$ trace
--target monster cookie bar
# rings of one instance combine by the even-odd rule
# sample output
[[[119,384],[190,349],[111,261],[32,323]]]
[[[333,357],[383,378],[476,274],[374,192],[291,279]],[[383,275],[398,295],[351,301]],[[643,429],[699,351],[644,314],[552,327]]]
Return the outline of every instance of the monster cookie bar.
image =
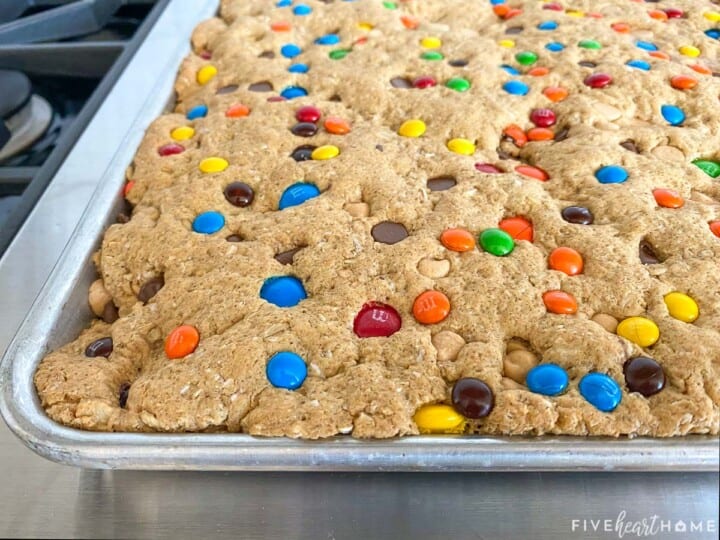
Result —
[[[98,319],[75,341],[46,356],[34,381],[47,414],[62,424],[94,431],[221,431],[308,438],[348,434],[366,439],[425,433],[620,435],[669,436],[720,431],[720,6],[711,1],[563,0],[403,0],[224,0],[218,16],[198,25],[176,81],[176,109],[152,122],[129,170],[124,194],[133,212],[107,230],[95,261],[100,276],[90,289],[90,305]]]

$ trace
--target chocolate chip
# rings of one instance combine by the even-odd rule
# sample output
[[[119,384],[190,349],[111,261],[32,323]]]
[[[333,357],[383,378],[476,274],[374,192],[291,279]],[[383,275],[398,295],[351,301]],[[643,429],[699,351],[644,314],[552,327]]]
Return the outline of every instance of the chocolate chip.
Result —
[[[563,209],[561,212],[563,219],[568,222],[574,224],[589,225],[593,223],[594,217],[592,213],[588,208],[579,206],[570,206]]]
[[[285,265],[292,264],[294,259],[295,254],[304,248],[301,246],[276,254],[274,257],[279,263]]]
[[[390,80],[391,85],[395,88],[406,89],[413,88],[412,81],[406,78],[402,77],[396,77]]]
[[[150,279],[141,286],[139,291],[137,295],[137,298],[144,303],[146,303],[152,298],[163,288],[164,284],[164,276],[157,276]]]
[[[379,144],[378,143],[375,147],[377,150],[383,152],[384,150],[384,149],[383,145]]]
[[[427,180],[427,187],[432,191],[444,191],[449,189],[455,186],[457,182],[455,178],[451,176],[439,176]]]
[[[253,83],[249,85],[248,90],[255,92],[269,92],[273,90],[273,84],[268,81],[260,81],[262,82]]]
[[[264,58],[271,59],[275,58],[275,54],[273,51],[267,50],[265,51],[263,51],[259,56],[259,58]]]
[[[131,386],[129,383],[124,383],[120,385],[119,394],[119,405],[122,409],[126,407],[128,397]]]
[[[310,160],[312,153],[316,148],[316,146],[310,145],[302,145],[294,149],[291,156],[294,160],[298,162]]]
[[[216,91],[216,94],[220,95],[227,94],[234,92],[238,90],[239,86],[235,84],[231,84],[220,88]]]
[[[630,139],[620,142],[620,146],[626,149],[626,150],[634,152],[639,154],[641,152],[640,151],[636,144],[634,140]]]
[[[392,245],[401,241],[408,237],[408,232],[404,225],[395,222],[385,221],[377,224],[372,228],[371,233],[374,240],[380,243],[388,244]]]
[[[554,142],[559,142],[564,140],[568,138],[569,130],[566,126],[559,131],[555,134],[554,138]]]
[[[342,102],[342,97],[338,94],[333,94],[329,99],[329,101],[336,102]]]
[[[224,192],[224,196],[229,203],[237,207],[247,207],[253,202],[254,194],[252,187],[245,183],[241,182],[232,182],[225,187]]]
[[[107,358],[112,353],[113,349],[113,341],[111,337],[105,337],[92,342],[87,347],[85,351],[85,357],[95,357],[102,356]]]
[[[119,316],[118,309],[111,300],[105,306],[103,309],[102,318],[105,323],[111,324],[118,320]]]
[[[291,131],[294,135],[302,137],[310,137],[315,135],[318,129],[317,125],[315,123],[307,122],[299,122],[292,127]]]
[[[578,64],[579,65],[583,67],[593,68],[597,66],[596,62],[588,61],[582,60],[584,61],[579,61]]]
[[[666,378],[663,370],[659,363],[648,357],[640,356],[627,360],[623,367],[626,383],[630,392],[637,392],[646,397],[652,396],[660,391],[664,388],[666,382]]]
[[[661,261],[655,252],[654,247],[646,240],[644,239],[639,242],[639,256],[641,263],[646,265],[653,264],[657,264],[661,263]]]
[[[512,35],[519,34],[523,32],[524,28],[523,26],[511,26],[513,27],[509,27],[505,30],[505,34]]]
[[[239,235],[237,234],[233,234],[226,237],[226,241],[231,242],[242,242],[243,240],[243,238]]]
[[[465,59],[454,59],[456,60],[451,60],[448,62],[450,66],[455,67],[464,67],[468,65],[469,61]]]

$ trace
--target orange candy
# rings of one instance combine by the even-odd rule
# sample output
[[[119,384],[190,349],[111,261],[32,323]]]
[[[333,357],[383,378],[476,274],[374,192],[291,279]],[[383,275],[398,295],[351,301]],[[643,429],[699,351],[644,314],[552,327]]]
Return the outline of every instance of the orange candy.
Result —
[[[250,109],[246,106],[242,104],[236,104],[229,107],[225,113],[225,116],[229,118],[236,118],[245,117],[249,115]]]
[[[338,117],[330,116],[325,119],[324,124],[325,129],[330,133],[334,134],[343,135],[349,133],[352,129],[348,121]]]
[[[663,188],[653,189],[653,195],[658,205],[665,208],[681,208],[684,204],[684,199],[674,190]]]
[[[505,4],[499,4],[493,6],[493,11],[497,16],[502,17],[506,16],[510,11],[510,7]]]
[[[562,87],[548,87],[543,90],[543,94],[549,99],[554,102],[558,102],[562,101],[567,98],[568,94],[568,90]]]
[[[697,79],[690,76],[682,75],[678,75],[671,78],[670,83],[673,88],[681,90],[685,90],[694,88],[698,83]]]
[[[474,236],[466,230],[458,228],[444,230],[440,237],[441,242],[448,250],[459,252],[465,252],[473,250],[476,244]]]
[[[652,57],[658,59],[665,60],[669,60],[670,58],[669,54],[665,52],[661,51],[651,51],[647,54]]]
[[[537,127],[530,129],[527,133],[527,138],[531,141],[548,141],[554,139],[554,132],[548,128]]]
[[[515,171],[522,175],[542,181],[546,181],[549,179],[549,175],[543,170],[537,167],[532,166],[528,165],[519,165],[515,167]]]
[[[550,71],[549,68],[545,67],[538,66],[531,69],[526,73],[531,76],[538,77],[547,75]]]
[[[416,320],[423,324],[434,324],[443,321],[448,315],[450,311],[450,302],[447,296],[440,291],[430,290],[422,293],[415,300],[413,306],[413,314]]]
[[[409,15],[405,15],[400,18],[403,25],[406,29],[413,30],[418,28],[419,24],[419,20],[415,17]]]
[[[527,143],[528,139],[525,133],[521,127],[515,124],[511,124],[503,130],[503,134],[511,138],[516,146],[521,148]]]
[[[125,185],[123,191],[123,193],[124,197],[128,197],[127,196],[135,184],[135,180],[129,180]]]
[[[290,31],[291,27],[290,23],[289,23],[285,21],[279,21],[271,24],[271,30],[272,30],[276,32],[283,32]]]
[[[168,358],[173,359],[177,359],[182,358],[194,352],[199,342],[199,333],[195,327],[188,325],[181,325],[173,330],[167,337],[165,341],[165,352]]]
[[[705,75],[711,75],[713,71],[705,66],[699,64],[695,64],[690,66],[688,66],[696,72]]]
[[[551,252],[548,258],[549,267],[554,270],[560,271],[570,276],[573,276],[582,273],[584,264],[583,259],[580,253],[573,249],[568,247],[558,247]]]
[[[547,310],[552,313],[559,314],[575,314],[578,308],[576,299],[569,293],[559,290],[544,292],[542,298]]]
[[[720,238],[720,220],[709,222],[709,226],[712,233],[719,238]]]
[[[508,20],[523,13],[523,10],[518,8],[512,8],[502,17],[506,20]]]
[[[631,28],[629,24],[623,22],[619,22],[611,25],[611,28],[615,31],[619,33],[629,33]]]
[[[648,13],[650,17],[656,20],[662,21],[666,21],[668,20],[668,16],[667,15],[664,11],[658,10],[652,10],[648,12]]]
[[[527,219],[517,216],[519,217],[512,217],[501,220],[499,224],[499,228],[507,233],[515,240],[525,240],[533,243],[534,231],[532,223]]]

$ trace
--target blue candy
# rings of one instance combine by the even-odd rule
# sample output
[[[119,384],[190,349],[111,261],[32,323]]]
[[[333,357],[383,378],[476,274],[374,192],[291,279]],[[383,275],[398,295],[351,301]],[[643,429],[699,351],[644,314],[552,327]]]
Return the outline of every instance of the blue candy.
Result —
[[[545,48],[548,50],[552,52],[557,52],[562,51],[565,47],[562,43],[556,42],[551,42],[547,44],[546,43]]]
[[[517,69],[512,66],[506,64],[499,66],[510,75],[519,75],[520,73]]]
[[[685,114],[682,109],[676,106],[672,105],[661,105],[661,113],[663,117],[670,125],[675,126],[679,125],[683,123],[685,119]]]
[[[192,108],[187,112],[186,117],[187,119],[192,120],[199,118],[206,117],[208,110],[208,106],[204,105],[198,105]]]
[[[193,221],[192,228],[194,232],[205,234],[212,234],[222,229],[225,223],[225,219],[223,215],[216,211],[208,211],[198,215]]]
[[[558,25],[559,24],[555,21],[545,21],[538,24],[537,28],[541,30],[548,31],[557,29]]]
[[[308,92],[304,88],[297,86],[290,86],[283,89],[280,93],[280,95],[288,100],[300,97],[307,96]]]
[[[295,15],[302,16],[308,15],[312,12],[312,8],[310,6],[303,4],[299,4],[293,8],[293,12]]]
[[[504,4],[506,0],[490,0],[490,4],[493,5],[497,5]]]
[[[651,69],[651,65],[646,61],[642,60],[630,60],[625,64],[631,67],[643,70],[648,71]]]
[[[656,51],[659,49],[658,48],[654,43],[646,41],[638,40],[640,41],[636,41],[636,46],[641,49],[649,51]]]
[[[307,64],[301,63],[295,63],[297,64],[292,64],[288,69],[289,72],[294,73],[306,73],[309,71],[309,67]]]
[[[303,359],[298,355],[292,352],[285,351],[274,354],[270,359],[266,367],[266,375],[269,381],[274,387],[294,390],[300,387],[303,383],[307,376],[307,368]]]
[[[539,365],[531,369],[526,376],[526,385],[532,392],[544,395],[553,396],[557,395],[566,390],[569,380],[567,373],[563,368],[555,364],[549,363]]]
[[[578,387],[580,394],[591,404],[601,411],[606,412],[611,412],[617,407],[621,400],[622,396],[621,388],[612,378],[607,375],[599,373],[589,373],[580,380]]]
[[[301,281],[297,278],[293,276],[277,276],[266,279],[263,284],[259,293],[261,298],[279,307],[292,307],[296,305],[301,301],[307,298],[307,294]]]
[[[308,183],[296,183],[286,189],[281,196],[278,206],[280,210],[299,205],[310,199],[314,198],[320,195],[320,190],[314,184]]]
[[[720,28],[716,28],[712,29],[709,29],[704,32],[707,36],[713,39],[717,39],[720,40]]]
[[[276,7],[287,7],[291,5],[293,0],[280,0],[276,3]]]
[[[625,182],[628,177],[628,171],[619,165],[608,165],[600,168],[594,173],[598,181],[603,184],[612,184]]]
[[[503,84],[503,89],[508,93],[514,95],[526,95],[529,91],[529,86],[523,82],[515,80],[511,80]]]
[[[302,49],[298,46],[292,43],[288,43],[281,47],[280,51],[283,56],[287,58],[293,58],[297,56],[302,53]]]
[[[319,45],[334,45],[340,43],[340,37],[336,34],[327,34],[315,40],[315,43]]]

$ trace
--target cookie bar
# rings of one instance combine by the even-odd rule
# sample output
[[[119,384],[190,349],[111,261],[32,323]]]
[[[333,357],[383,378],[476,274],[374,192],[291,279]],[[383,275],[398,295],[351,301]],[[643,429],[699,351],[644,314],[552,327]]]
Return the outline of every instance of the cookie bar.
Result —
[[[95,259],[99,277],[90,290],[90,305],[97,318],[77,340],[49,354],[38,367],[34,382],[49,417],[68,426],[103,431],[231,432],[316,439],[345,433],[367,439],[424,433],[543,434],[664,437],[720,430],[720,6],[708,1],[364,0],[222,1],[219,16],[199,24],[176,80],[176,109],[152,122],[129,170],[125,194],[133,212],[107,230]]]

